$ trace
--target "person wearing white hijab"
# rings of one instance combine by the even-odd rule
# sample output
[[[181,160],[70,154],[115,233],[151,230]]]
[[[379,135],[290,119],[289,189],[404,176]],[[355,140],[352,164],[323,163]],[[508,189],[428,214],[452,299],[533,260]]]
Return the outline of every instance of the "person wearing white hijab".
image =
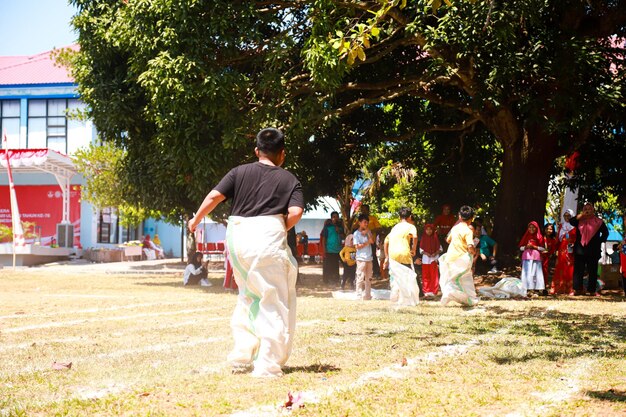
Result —
[[[574,212],[570,209],[566,209],[564,212],[562,217],[563,221],[560,226],[558,234],[558,238],[560,242],[561,241],[565,235],[569,233],[574,227],[569,222],[570,219],[574,217]]]

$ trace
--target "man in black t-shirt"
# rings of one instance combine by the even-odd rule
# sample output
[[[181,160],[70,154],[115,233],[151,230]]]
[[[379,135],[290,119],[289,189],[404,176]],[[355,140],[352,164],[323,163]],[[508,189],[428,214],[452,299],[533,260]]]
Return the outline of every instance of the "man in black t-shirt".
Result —
[[[202,219],[228,198],[233,201],[226,234],[226,239],[239,291],[238,301],[231,322],[235,345],[228,358],[235,372],[246,371],[253,367],[253,376],[282,376],[281,368],[289,358],[295,327],[295,288],[297,264],[287,244],[287,233],[301,218],[304,206],[301,185],[294,175],[281,168],[285,160],[284,137],[281,131],[271,128],[260,130],[257,136],[255,153],[259,161],[233,168],[205,198],[194,218],[189,221],[188,228],[193,233]]]

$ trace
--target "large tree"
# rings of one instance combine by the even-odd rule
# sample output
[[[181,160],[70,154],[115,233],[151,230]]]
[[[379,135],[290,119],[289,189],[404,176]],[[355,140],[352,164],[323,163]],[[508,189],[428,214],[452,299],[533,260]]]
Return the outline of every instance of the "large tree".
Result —
[[[480,124],[498,142],[502,152],[501,179],[495,209],[495,236],[505,252],[513,253],[515,242],[528,220],[543,218],[550,173],[556,158],[585,144],[597,123],[624,105],[624,74],[622,38],[625,33],[626,1],[566,0],[557,3],[546,0],[354,1],[312,0],[284,1],[138,1],[73,0],[79,11],[74,23],[78,30],[81,50],[73,59],[74,74],[79,83],[81,95],[91,107],[91,115],[105,140],[112,140],[127,149],[126,168],[139,202],[189,214],[225,169],[248,158],[252,147],[249,133],[268,123],[286,128],[300,168],[313,161],[320,166],[306,166],[317,179],[337,168],[332,161],[352,161],[365,148],[423,138],[428,132],[447,132],[472,139],[466,132]],[[324,156],[343,149],[342,158],[325,158],[321,164],[304,151],[313,142]],[[396,106],[394,117],[381,111],[387,106]],[[344,184],[337,180],[336,195]]]
[[[495,211],[495,237],[505,252],[514,253],[515,243],[528,220],[543,218],[550,175],[556,158],[582,146],[589,138],[596,125],[624,106],[625,78],[623,37],[626,29],[626,1],[466,1],[458,0],[444,4],[435,1],[343,2],[315,1],[318,12],[305,56],[310,70],[319,86],[327,88],[333,100],[335,114],[341,116],[373,105],[403,100],[405,107],[412,98],[417,108],[422,101],[450,110],[441,118],[403,120],[404,128],[401,135],[430,130],[465,130],[480,122],[500,144],[503,150],[501,176]]]

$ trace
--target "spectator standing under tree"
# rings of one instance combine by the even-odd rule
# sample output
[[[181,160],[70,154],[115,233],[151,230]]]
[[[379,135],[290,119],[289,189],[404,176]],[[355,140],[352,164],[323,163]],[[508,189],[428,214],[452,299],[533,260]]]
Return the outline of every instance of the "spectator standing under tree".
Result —
[[[375,241],[371,231],[368,227],[369,219],[368,215],[361,213],[358,218],[359,229],[354,232],[353,239],[356,250],[356,262],[357,266],[356,275],[356,283],[355,285],[357,292],[363,300],[371,300],[371,280],[373,273],[373,257],[372,245]]]
[[[376,254],[377,252],[376,240],[377,236],[381,231],[382,227],[377,218],[377,217],[371,214],[369,205],[364,204],[359,207],[359,213],[368,216],[368,227],[371,232],[374,239],[374,243],[372,244],[373,262],[373,276],[379,278],[381,277],[379,264],[378,259]],[[356,230],[359,226],[358,216],[354,221],[351,227],[351,230]]]
[[[295,176],[281,168],[285,160],[285,146],[284,136],[280,130],[270,128],[261,130],[257,135],[255,153],[259,161],[234,167],[205,198],[196,214],[187,225],[192,234],[203,218],[214,210],[216,206],[228,198],[232,201],[231,210],[226,233],[226,239],[239,292],[231,323],[235,345],[228,357],[234,372],[244,372],[253,369],[252,375],[256,377],[273,377],[282,375],[281,368],[290,357],[296,321],[296,290],[297,264],[287,244],[287,233],[302,217],[304,203],[301,185]]]
[[[344,238],[343,227],[342,227],[338,212],[334,211],[331,214],[330,223],[325,225],[321,235],[321,244],[324,249],[323,272],[323,282],[327,283],[338,284],[340,283],[339,272],[339,267],[340,259],[339,254],[342,248],[342,241]]]
[[[557,237],[559,241],[557,252],[557,261],[552,281],[551,290],[551,294],[571,294],[573,290],[573,278],[574,262],[573,247],[576,240],[576,230],[569,222],[574,213],[568,208],[563,214],[563,221],[560,226]]]
[[[485,230],[483,219],[479,217],[476,217],[473,222],[474,230],[478,229],[480,235],[488,235],[486,228]]]
[[[353,238],[353,234],[348,234],[345,239],[345,243],[343,248],[340,253],[340,258],[344,265],[343,274],[341,284],[341,289],[344,290],[347,283],[351,287],[355,287],[356,261],[356,250],[354,246]]]
[[[300,233],[299,243],[303,245],[303,255],[307,255],[308,257],[308,236],[305,230],[302,230]]]
[[[617,243],[612,245],[612,253],[608,255],[611,260],[611,264],[615,265],[619,265],[621,263],[620,260],[620,256],[619,243],[618,245]]]
[[[620,257],[619,271],[622,276],[622,295],[626,298],[626,236],[622,242],[619,246],[619,259]]]
[[[488,270],[487,274],[498,274],[497,263],[496,259],[498,246],[496,241],[486,234],[482,234],[480,225],[475,226],[473,231],[477,252],[474,258],[474,271],[478,268],[479,262],[487,264],[490,269]]]
[[[601,246],[608,238],[608,229],[603,220],[596,216],[594,206],[590,203],[586,203],[583,207],[582,212],[575,217],[570,219],[569,223],[577,229],[576,240],[574,244],[574,267],[573,288],[576,295],[583,295],[583,277],[586,271],[588,274],[588,281],[587,290],[589,295],[596,296],[600,295],[597,290],[598,268],[598,262],[601,256]]]
[[[545,284],[541,259],[541,254],[545,249],[545,243],[537,222],[531,221],[528,225],[527,230],[518,244],[522,253],[522,266],[521,279],[523,287],[531,293],[536,290],[545,290]]]
[[[543,276],[544,274],[545,288],[543,291],[543,295],[548,295],[548,289],[550,286],[552,281],[549,274],[551,261],[553,260],[558,249],[558,243],[559,245],[558,236],[552,223],[548,223],[544,225],[544,234],[545,250],[541,254]]]
[[[421,258],[422,272],[422,289],[425,298],[431,298],[437,295],[439,284],[439,280],[438,259],[442,249],[440,242],[435,232],[435,228],[433,224],[426,224],[419,243],[420,252],[422,256]]]
[[[434,225],[436,229],[435,231],[439,238],[442,247],[444,252],[446,252],[449,244],[447,240],[447,237],[450,231],[457,221],[457,217],[451,213],[451,206],[448,204],[444,204],[442,207],[442,213],[435,218]]]

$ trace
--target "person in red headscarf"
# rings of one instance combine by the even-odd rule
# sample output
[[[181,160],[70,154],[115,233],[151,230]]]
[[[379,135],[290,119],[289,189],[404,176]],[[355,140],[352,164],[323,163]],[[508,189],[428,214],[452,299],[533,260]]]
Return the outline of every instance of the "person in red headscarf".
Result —
[[[551,260],[555,257],[555,254],[558,248],[559,243],[554,224],[548,223],[544,225],[544,233],[545,251],[541,253],[543,273],[546,289],[544,290],[543,295],[548,295],[547,289],[550,285],[549,273]]]
[[[435,231],[436,235],[438,236],[444,252],[447,251],[448,245],[446,239],[451,229],[457,222],[457,217],[451,213],[451,206],[448,204],[444,204],[442,207],[442,213],[436,217],[434,221]]]
[[[597,291],[598,267],[598,262],[601,256],[601,244],[607,240],[609,232],[605,223],[595,215],[595,209],[592,203],[586,203],[583,207],[583,211],[574,218],[570,219],[569,223],[577,229],[576,239],[573,250],[574,258],[573,288],[576,295],[583,295],[583,277],[586,270],[588,273],[588,281],[587,290],[590,296],[598,296],[601,294]]]
[[[557,261],[552,282],[551,291],[552,294],[570,294],[572,290],[574,263],[573,247],[576,240],[576,229],[568,223],[574,214],[572,210],[568,209],[562,215],[563,221],[560,226],[557,237],[559,243],[557,253]]]
[[[442,251],[442,247],[435,231],[435,226],[432,224],[426,224],[420,240],[420,252],[422,255],[421,261],[422,265],[422,281],[424,297],[429,298],[433,297],[437,294],[439,286],[439,282],[438,261],[439,255]]]
[[[534,291],[543,291],[545,288],[545,284],[542,265],[541,254],[545,249],[545,241],[541,233],[537,222],[531,221],[528,225],[527,230],[518,245],[522,253],[522,267],[521,278],[523,287],[531,293]]]

